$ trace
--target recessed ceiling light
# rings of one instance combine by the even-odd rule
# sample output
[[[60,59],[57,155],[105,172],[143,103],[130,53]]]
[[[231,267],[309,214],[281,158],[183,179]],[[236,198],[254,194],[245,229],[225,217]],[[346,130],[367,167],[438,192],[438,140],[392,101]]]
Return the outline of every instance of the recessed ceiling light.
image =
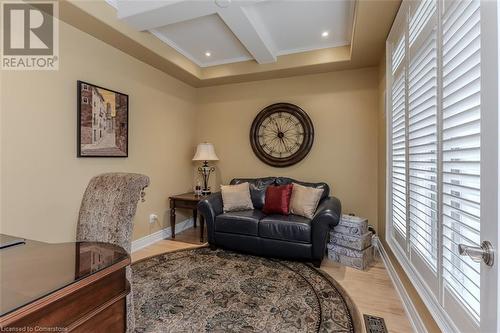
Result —
[[[205,56],[208,57],[212,56],[211,55],[211,52],[205,52]]]
[[[221,8],[225,8],[229,7],[230,3],[231,5],[231,0],[215,0],[215,4],[219,7]]]
[[[321,36],[324,37],[328,37],[329,36],[329,32],[327,31],[323,31],[325,32],[322,32]]]

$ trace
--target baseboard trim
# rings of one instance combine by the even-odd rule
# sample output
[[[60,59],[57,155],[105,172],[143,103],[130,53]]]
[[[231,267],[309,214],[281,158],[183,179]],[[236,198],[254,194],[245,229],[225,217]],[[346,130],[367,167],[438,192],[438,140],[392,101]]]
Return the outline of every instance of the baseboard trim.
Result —
[[[151,234],[144,237],[138,239],[132,242],[131,252],[134,252],[150,245],[164,239],[171,237],[172,232],[171,231],[171,227],[169,226]],[[195,224],[193,218],[189,218],[180,223],[176,224],[175,228],[176,234],[190,228]]]
[[[382,260],[387,270],[388,274],[392,281],[403,303],[403,306],[407,315],[409,319],[414,332],[423,333],[429,333],[423,322],[419,314],[405,288],[390,259],[389,258],[387,253],[378,236],[374,236],[373,239],[373,245],[375,245],[379,252]]]

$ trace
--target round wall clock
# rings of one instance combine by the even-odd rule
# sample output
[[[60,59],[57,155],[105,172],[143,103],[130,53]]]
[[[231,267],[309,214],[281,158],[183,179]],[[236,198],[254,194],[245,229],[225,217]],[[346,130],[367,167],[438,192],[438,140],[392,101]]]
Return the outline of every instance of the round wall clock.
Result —
[[[276,167],[286,167],[297,163],[303,159],[310,151],[314,140],[314,130],[312,122],[308,115],[299,107],[293,104],[285,103],[277,103],[266,107],[257,115],[252,124],[250,132],[250,140],[252,148],[254,152],[260,160],[269,165]]]

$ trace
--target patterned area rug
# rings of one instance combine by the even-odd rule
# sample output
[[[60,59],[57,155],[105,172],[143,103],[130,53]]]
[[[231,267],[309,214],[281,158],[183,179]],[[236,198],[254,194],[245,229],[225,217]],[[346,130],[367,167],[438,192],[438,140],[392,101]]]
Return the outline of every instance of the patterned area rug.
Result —
[[[327,274],[304,263],[269,259],[220,250],[212,251],[206,247],[169,253],[142,260],[132,265],[136,326],[136,332],[362,332],[356,309],[343,289]]]

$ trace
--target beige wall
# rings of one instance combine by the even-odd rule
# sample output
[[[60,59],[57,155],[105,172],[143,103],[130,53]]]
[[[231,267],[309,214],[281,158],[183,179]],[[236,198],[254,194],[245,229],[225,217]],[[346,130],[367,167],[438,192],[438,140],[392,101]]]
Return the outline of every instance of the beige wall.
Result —
[[[371,224],[377,225],[377,149],[378,75],[377,68],[364,69],[238,84],[198,89],[199,110],[198,125],[198,141],[208,141],[214,143],[220,160],[217,164],[218,182],[226,183],[234,177],[287,176],[306,181],[325,181],[331,186],[333,194],[341,199],[344,213],[352,212],[369,218]],[[252,151],[249,141],[249,132],[252,121],[261,109],[268,105],[277,102],[288,102],[296,104],[304,109],[312,119],[315,129],[315,140],[311,152],[302,162],[288,168],[273,168],[261,162]]]
[[[71,241],[75,236],[77,214],[85,187],[91,177],[102,172],[119,171],[143,173],[151,177],[151,187],[147,190],[146,203],[139,203],[134,228],[134,239],[139,238],[160,229],[167,220],[167,198],[169,194],[190,189],[193,181],[192,165],[190,161],[195,145],[192,126],[195,122],[196,108],[196,90],[183,83],[62,22],[60,28],[60,71],[2,72],[1,77],[1,173],[2,185],[1,232],[54,242]],[[76,158],[76,80],[82,80],[125,93],[130,95],[130,123],[129,158]],[[157,213],[160,218],[160,225],[149,225],[147,216],[151,213]]]

